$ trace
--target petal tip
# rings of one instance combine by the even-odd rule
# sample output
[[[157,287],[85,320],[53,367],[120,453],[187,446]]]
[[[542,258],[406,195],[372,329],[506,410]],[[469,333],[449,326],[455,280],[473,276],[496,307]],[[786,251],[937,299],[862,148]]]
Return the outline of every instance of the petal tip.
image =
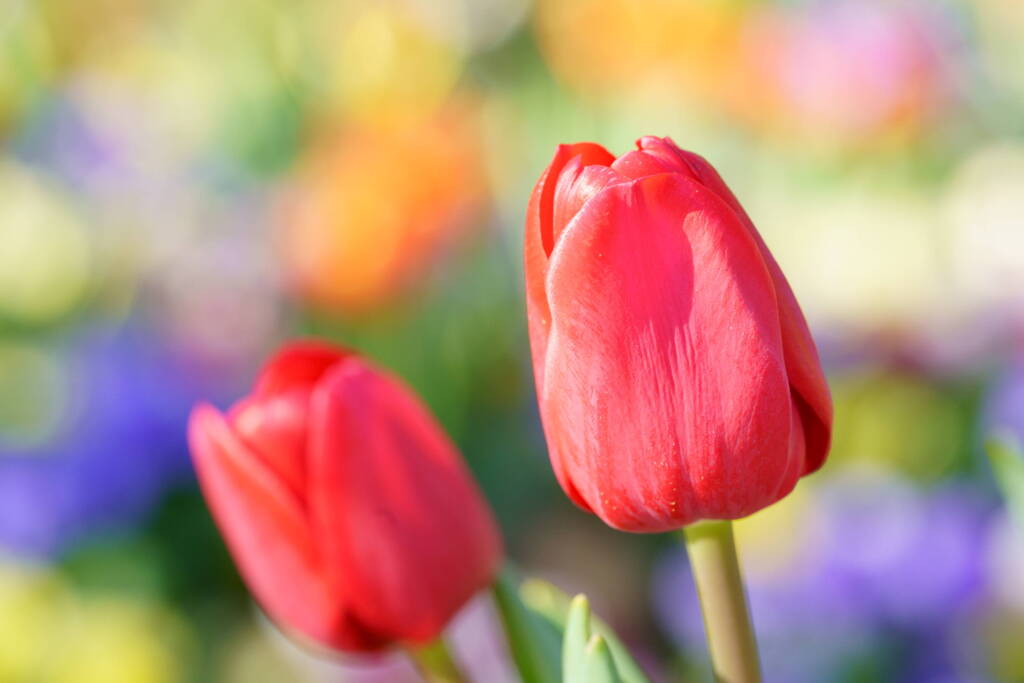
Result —
[[[188,417],[187,428],[188,440],[194,456],[207,439],[212,438],[211,430],[219,428],[225,417],[219,410],[209,403],[204,401],[196,404],[192,409]]]
[[[312,337],[291,342],[281,347],[262,367],[254,393],[259,394],[276,393],[300,385],[306,385],[314,383],[334,364],[351,355],[351,350]]]

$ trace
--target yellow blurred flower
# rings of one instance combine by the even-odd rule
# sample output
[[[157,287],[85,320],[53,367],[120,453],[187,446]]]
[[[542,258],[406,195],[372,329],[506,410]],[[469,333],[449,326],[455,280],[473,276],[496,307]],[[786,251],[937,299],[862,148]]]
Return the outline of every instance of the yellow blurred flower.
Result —
[[[462,70],[463,55],[456,45],[426,30],[403,4],[385,1],[372,3],[323,3],[313,15],[313,35],[325,67],[326,107],[357,119],[378,121],[383,118],[419,116],[438,108],[451,92]]]
[[[463,51],[478,52],[494,48],[506,39],[523,21],[529,8],[530,0],[401,0],[421,22],[426,29],[456,45]]]
[[[536,9],[536,32],[542,51],[555,74],[572,88],[585,92],[621,97],[630,90],[659,90],[668,95],[717,100],[730,97],[736,89],[736,54],[745,3],[735,0],[655,0],[648,2],[629,0],[540,0]]]
[[[830,461],[838,466],[842,463],[872,463],[929,482],[948,476],[965,444],[968,430],[956,401],[941,389],[913,376],[879,372],[851,375],[834,379],[832,385],[835,407],[835,426]]]
[[[981,149],[966,159],[953,175],[945,203],[945,216],[950,229],[949,255],[953,268],[953,283],[958,302],[964,310],[978,310],[993,306],[1019,306],[1024,300],[1024,192],[1024,145],[1003,143]]]
[[[300,679],[298,668],[287,661],[259,627],[252,625],[233,635],[225,646],[218,679],[222,683],[277,683],[284,681]]]
[[[7,447],[32,446],[42,443],[58,429],[65,414],[70,378],[56,355],[29,344],[4,339],[0,344],[0,443]],[[0,448],[0,458],[4,454]]]
[[[173,616],[156,607],[117,598],[82,600],[74,614],[69,616],[60,633],[60,641],[51,653],[44,680],[56,683],[171,683],[184,680],[185,668],[181,661],[182,642],[185,636],[184,626]]]
[[[287,272],[298,293],[313,303],[347,312],[361,312],[380,304],[411,284],[436,254],[464,233],[485,200],[475,116],[465,108],[428,119],[396,125],[356,126],[313,144],[300,170],[286,204],[282,225],[282,253]]]
[[[57,70],[56,45],[34,3],[23,1],[5,3],[4,11],[0,15],[0,134],[16,122],[19,116],[48,85]]]
[[[65,584],[53,573],[36,566],[0,563],[0,680],[7,681],[29,680],[31,675],[37,672],[54,646],[63,615],[73,605],[73,597]]]
[[[1021,647],[1021,634],[1024,630],[1024,616],[1000,606],[996,606],[984,614],[977,629],[982,639],[982,650],[987,671],[992,681],[1017,681],[1024,680],[1024,651]]]
[[[1017,0],[974,0],[968,4],[974,5],[973,28],[978,31],[979,38],[976,42],[981,62],[986,71],[986,76],[994,82],[993,89],[1002,95],[1013,94],[1018,105],[1024,98],[1024,52],[1021,48],[1021,37],[1024,33],[1024,4]],[[1015,107],[992,107],[990,114],[999,115],[1002,111],[1012,118]]]
[[[176,616],[155,604],[118,597],[88,597],[75,594],[56,572],[43,566],[0,562],[0,681],[36,681],[44,683],[172,683],[185,680],[187,670],[184,663],[189,651],[189,636],[185,626]]]
[[[935,202],[924,193],[882,187],[872,182],[846,179],[842,188],[814,187],[812,191],[790,187],[766,175],[760,197],[751,202],[753,216],[796,291],[811,322],[853,330],[910,329],[942,313],[946,304],[948,280],[943,254],[941,225]]]
[[[1003,681],[1015,681],[1024,680],[1024,651],[1021,647],[1021,635],[1024,631],[1024,581],[1024,530],[1016,520],[1004,515],[993,524],[986,553],[987,581],[990,593],[990,608],[984,613],[976,631],[981,638],[982,651],[992,680]]]
[[[746,518],[736,521],[735,531],[738,546],[742,553],[744,567],[753,580],[763,583],[774,579],[787,580],[792,576],[789,569],[799,562],[814,535],[814,497],[809,491],[810,482],[801,482],[792,493],[778,502]]]
[[[43,17],[52,36],[54,53],[61,66],[67,69],[74,69],[88,63],[95,55],[96,51],[102,51],[128,38],[143,26],[150,3],[145,0],[95,0],[85,3],[74,0],[44,0],[33,3],[29,2],[23,4],[36,6]]]
[[[161,7],[159,12],[150,7],[130,21],[131,10],[111,11],[120,29],[115,38],[104,36],[92,44],[77,66],[74,79],[77,91],[87,90],[105,106],[137,113],[130,127],[150,154],[159,152],[168,161],[187,162],[210,147],[230,146],[236,137],[272,134],[259,129],[277,100],[294,107],[304,65],[298,21],[278,0],[238,0],[227,4],[184,0]],[[129,5],[135,0],[104,0]]]
[[[67,199],[52,185],[42,177],[25,168],[0,160],[0,223],[0,317],[6,316],[21,323],[38,324],[51,322],[69,313],[82,298],[89,283],[91,272],[90,246],[82,224],[78,220]]]

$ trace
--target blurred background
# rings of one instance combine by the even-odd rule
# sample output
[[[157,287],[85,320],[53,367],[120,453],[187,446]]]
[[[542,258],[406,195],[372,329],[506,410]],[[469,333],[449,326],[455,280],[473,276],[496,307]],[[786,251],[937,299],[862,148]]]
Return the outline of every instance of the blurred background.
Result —
[[[277,343],[297,335],[321,336],[356,347],[406,378],[423,396],[462,449],[500,517],[512,557],[525,569],[570,591],[587,591],[657,680],[707,680],[703,635],[685,555],[673,538],[620,535],[570,505],[551,475],[532,393],[521,282],[522,224],[528,192],[559,142],[595,140],[622,154],[642,134],[668,135],[711,160],[740,197],[788,275],[815,332],[836,399],[836,443],[829,463],[783,502],[739,524],[739,539],[769,681],[1024,681],[1024,531],[1009,520],[981,446],[992,429],[1024,430],[1024,4],[1016,0],[391,0],[335,2],[308,0],[4,0],[0,20],[0,680],[97,682],[415,681],[403,661],[320,662],[282,641],[251,606],[196,488],[184,440],[187,411],[199,398],[230,406]],[[468,608],[453,628],[457,649],[487,683],[511,682],[485,600]]]

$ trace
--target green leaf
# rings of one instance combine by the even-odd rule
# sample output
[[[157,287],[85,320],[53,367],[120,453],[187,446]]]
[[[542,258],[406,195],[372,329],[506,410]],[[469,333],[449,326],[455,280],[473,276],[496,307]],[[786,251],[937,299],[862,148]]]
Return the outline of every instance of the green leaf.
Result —
[[[618,676],[614,661],[606,641],[600,634],[594,633],[587,645],[586,654],[585,676],[582,680],[588,683],[621,683],[621,678]]]
[[[563,683],[620,683],[621,680],[617,673],[616,666],[606,641],[599,633],[591,633],[591,614],[588,601],[585,596],[579,595],[572,600],[568,613],[563,643]]]
[[[1011,514],[1019,525],[1024,529],[1024,456],[1019,445],[1011,435],[998,435],[989,439],[986,444],[986,448],[996,481],[1006,501]]]
[[[506,567],[493,588],[493,595],[505,632],[510,652],[524,683],[563,683],[563,644],[570,642],[583,659],[570,665],[578,674],[576,680],[591,683],[650,683],[623,645],[607,625],[591,614],[585,597],[580,596],[581,607],[577,608],[574,625],[570,628],[570,600],[568,596],[549,583],[535,579],[521,581],[513,569]],[[614,678],[600,678],[598,672],[608,670]],[[606,659],[610,660],[610,667],[600,663]]]
[[[560,631],[565,630],[568,638],[572,602],[568,596],[550,583],[536,579],[530,579],[523,583],[521,590],[522,599],[528,607],[543,615]],[[650,683],[642,670],[609,626],[597,617],[591,615],[588,606],[586,612],[586,618],[588,623],[587,636],[584,643],[591,637],[591,631],[600,635],[614,663],[617,679],[623,683]]]
[[[504,628],[510,652],[522,679],[523,683],[562,683],[561,651],[562,647],[562,627],[557,626],[522,602],[520,591],[520,582],[511,569],[505,568],[493,588],[493,594]]]
[[[562,646],[562,670],[564,683],[584,683],[587,667],[587,655],[588,641],[590,637],[590,615],[589,604],[585,596],[579,594],[572,602],[568,612]]]

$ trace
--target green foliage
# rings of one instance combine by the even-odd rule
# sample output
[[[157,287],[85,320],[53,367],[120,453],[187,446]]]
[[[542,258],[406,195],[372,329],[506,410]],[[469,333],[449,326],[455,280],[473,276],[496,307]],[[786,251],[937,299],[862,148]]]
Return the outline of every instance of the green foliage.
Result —
[[[505,569],[494,586],[493,594],[501,617],[510,651],[517,668],[524,683],[558,683],[561,679],[561,630],[538,612],[528,607],[522,600],[519,579],[511,569]]]
[[[524,582],[521,591],[525,603],[532,609],[543,615],[561,632],[567,628],[572,607],[572,600],[555,586],[545,581],[533,579]],[[624,683],[648,683],[648,680],[625,646],[610,627],[596,616],[589,616],[589,621],[592,631],[600,636],[605,643],[615,663],[620,680]]]
[[[997,482],[1011,512],[1020,526],[1024,530],[1024,456],[1018,443],[1011,437],[1004,435],[999,435],[989,439],[986,444],[987,453]]]
[[[589,603],[584,595],[579,595],[573,599],[569,611],[564,635],[562,655],[563,663],[563,683],[621,683],[613,658],[603,637],[592,630]]]
[[[585,597],[579,596],[573,600],[549,583],[534,579],[520,583],[513,571],[506,569],[495,586],[494,593],[513,657],[524,683],[574,682],[601,683],[650,683],[639,666],[611,629],[603,622],[592,615]]]

